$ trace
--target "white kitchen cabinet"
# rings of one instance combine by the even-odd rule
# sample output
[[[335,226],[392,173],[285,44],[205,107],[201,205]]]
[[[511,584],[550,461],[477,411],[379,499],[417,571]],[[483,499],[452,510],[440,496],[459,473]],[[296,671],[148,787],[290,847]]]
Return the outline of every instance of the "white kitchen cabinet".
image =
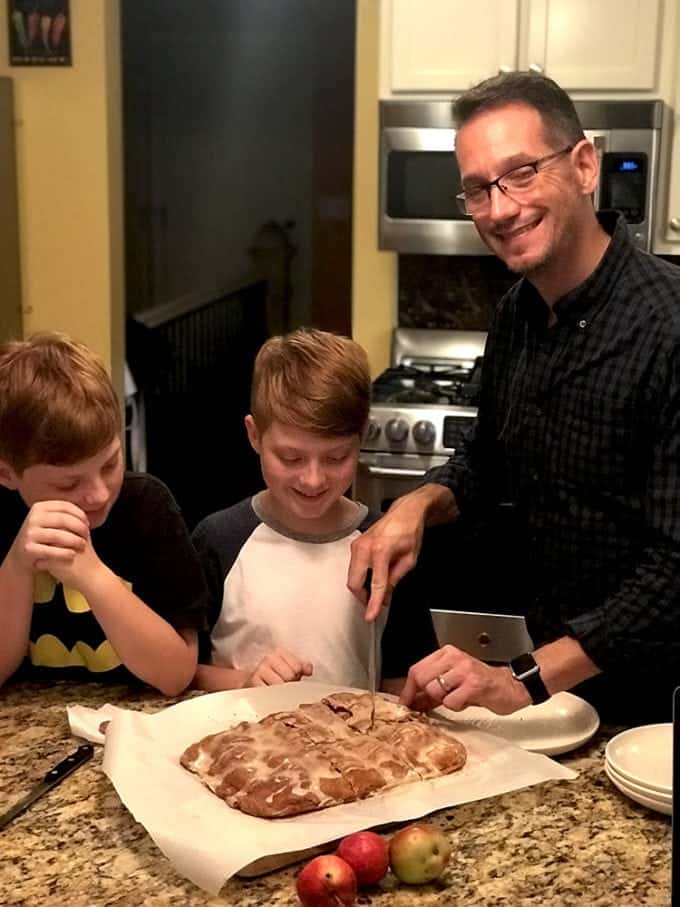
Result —
[[[548,74],[568,90],[599,91],[654,91],[657,87],[662,24],[663,0],[474,0],[383,0],[383,95],[417,92],[457,92],[484,78],[505,70],[530,69]]]
[[[654,90],[656,86],[662,0],[549,0],[529,0],[527,20],[527,55],[520,54],[520,68],[545,72],[567,90]]]
[[[670,159],[670,164],[668,174],[668,204],[665,213],[665,223],[660,232],[667,243],[673,244],[672,248],[663,250],[676,254],[680,253],[680,61],[678,61],[676,76],[675,101],[670,125],[672,129]],[[680,34],[680,22],[678,22],[678,31]]]
[[[382,11],[387,18],[383,32],[387,57],[387,79],[393,92],[443,91],[450,92],[461,91],[478,81],[501,71],[517,69],[518,59],[519,0],[385,0]]]

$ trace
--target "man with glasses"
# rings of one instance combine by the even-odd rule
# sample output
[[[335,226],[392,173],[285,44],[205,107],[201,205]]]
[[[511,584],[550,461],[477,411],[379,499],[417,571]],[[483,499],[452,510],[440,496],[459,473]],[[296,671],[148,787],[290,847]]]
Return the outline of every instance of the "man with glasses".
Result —
[[[394,586],[417,560],[426,526],[458,520],[495,531],[495,544],[487,548],[488,572],[493,573],[503,545],[516,546],[517,571],[497,578],[501,596],[521,605],[536,647],[505,667],[487,665],[448,645],[413,666],[401,700],[426,707],[441,703],[455,710],[478,704],[504,715],[570,688],[593,700],[606,718],[669,720],[672,689],[680,682],[680,269],[634,247],[623,218],[612,212],[595,212],[592,201],[599,170],[595,148],[586,139],[570,98],[553,80],[520,71],[487,79],[455,100],[456,154],[463,184],[457,200],[489,248],[522,278],[500,301],[487,340],[478,416],[472,435],[445,466],[431,471],[421,487],[396,501],[386,515],[355,543],[347,584],[360,598],[368,567],[374,578],[365,616],[373,620]],[[449,587],[455,593],[455,554],[452,550]],[[487,601],[490,610],[506,610],[501,602]],[[498,533],[500,514],[506,514],[505,531]]]

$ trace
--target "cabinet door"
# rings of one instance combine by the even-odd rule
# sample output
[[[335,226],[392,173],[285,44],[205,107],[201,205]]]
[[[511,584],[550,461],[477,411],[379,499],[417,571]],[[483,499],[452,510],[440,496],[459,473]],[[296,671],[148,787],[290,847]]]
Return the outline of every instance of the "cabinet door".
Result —
[[[529,0],[528,35],[528,59],[521,61],[522,67],[543,71],[567,90],[653,90],[656,85],[657,62],[660,44],[661,0],[549,0]]]
[[[672,138],[668,187],[668,207],[665,213],[666,219],[660,231],[666,240],[677,245],[673,252],[680,253],[680,67],[676,77],[675,102],[672,119],[669,116],[669,125],[672,130]],[[664,216],[664,212],[659,212],[660,217]]]
[[[501,71],[515,69],[517,65],[518,21],[518,0],[390,0],[387,11],[391,18],[388,33],[389,49],[389,83],[393,92],[423,91],[461,91],[478,81]]]

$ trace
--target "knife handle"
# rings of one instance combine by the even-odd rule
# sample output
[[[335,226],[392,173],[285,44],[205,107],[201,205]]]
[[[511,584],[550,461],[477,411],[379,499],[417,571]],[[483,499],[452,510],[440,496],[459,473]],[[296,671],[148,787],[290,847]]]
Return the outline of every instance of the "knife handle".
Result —
[[[66,777],[77,768],[92,757],[94,752],[94,746],[88,743],[82,745],[73,753],[67,757],[44,775],[44,782],[52,784]]]

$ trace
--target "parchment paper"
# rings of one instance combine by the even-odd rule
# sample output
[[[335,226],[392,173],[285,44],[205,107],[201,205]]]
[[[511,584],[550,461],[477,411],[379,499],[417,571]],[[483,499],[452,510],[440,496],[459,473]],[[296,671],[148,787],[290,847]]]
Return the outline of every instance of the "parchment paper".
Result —
[[[110,720],[105,739],[103,767],[125,805],[179,872],[213,895],[217,894],[227,879],[260,858],[311,848],[357,831],[384,824],[415,819],[436,810],[489,797],[553,779],[574,779],[578,774],[543,755],[528,752],[502,739],[455,722],[446,725],[467,748],[468,760],[463,770],[442,778],[410,784],[368,799],[290,818],[273,820],[251,817],[229,807],[179,764],[179,757],[187,746],[209,734],[218,732],[242,720],[257,720],[272,712],[296,707],[302,702],[313,702],[342,688],[308,681],[202,695],[152,715],[106,705],[98,711],[79,706],[68,709],[72,733],[101,743],[98,727],[101,720]]]

